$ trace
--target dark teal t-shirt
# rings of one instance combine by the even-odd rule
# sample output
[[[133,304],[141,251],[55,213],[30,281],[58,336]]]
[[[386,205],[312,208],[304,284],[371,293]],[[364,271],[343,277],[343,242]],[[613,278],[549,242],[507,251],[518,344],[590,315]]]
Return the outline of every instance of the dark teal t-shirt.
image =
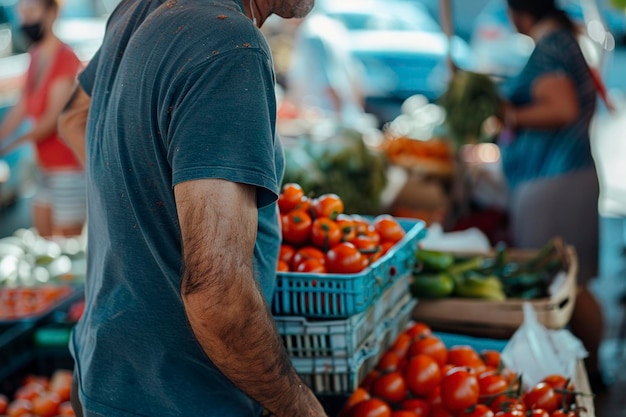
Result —
[[[257,416],[261,408],[230,383],[215,367],[195,339],[185,315],[179,290],[182,270],[181,237],[173,191],[176,183],[212,177],[258,186],[259,225],[254,257],[255,274],[268,304],[272,296],[280,235],[276,201],[284,165],[282,149],[275,133],[275,110],[274,76],[270,50],[262,34],[245,15],[240,0],[123,0],[109,20],[102,47],[78,80],[92,99],[87,128],[88,190],[88,274],[86,284],[86,310],[73,335],[71,345],[79,373],[82,401],[88,416],[125,417]]]

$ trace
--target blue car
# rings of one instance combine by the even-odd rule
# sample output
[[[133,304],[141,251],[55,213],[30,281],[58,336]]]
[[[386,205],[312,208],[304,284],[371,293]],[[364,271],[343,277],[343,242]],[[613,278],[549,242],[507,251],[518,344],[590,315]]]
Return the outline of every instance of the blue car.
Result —
[[[449,46],[448,39],[437,22],[420,3],[409,4],[403,0],[376,0],[338,1],[320,2],[319,7],[324,14],[343,23],[349,34],[349,47],[352,54],[364,69],[361,83],[366,99],[366,111],[375,114],[383,122],[391,120],[400,113],[400,104],[409,97],[415,95],[422,95],[433,101],[445,91],[450,73],[446,64]],[[473,69],[476,64],[472,50],[466,42],[459,37],[454,37],[451,44],[454,63],[463,69]]]

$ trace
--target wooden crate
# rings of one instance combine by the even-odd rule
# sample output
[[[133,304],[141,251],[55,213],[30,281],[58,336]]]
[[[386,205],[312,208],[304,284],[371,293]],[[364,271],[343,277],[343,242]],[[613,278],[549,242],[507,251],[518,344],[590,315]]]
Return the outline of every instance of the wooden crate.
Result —
[[[492,338],[510,338],[523,322],[523,304],[528,300],[510,299],[503,301],[496,301],[450,297],[436,300],[420,299],[413,313],[413,319],[428,324],[433,330]],[[575,249],[571,246],[567,246],[561,251],[566,271],[566,277],[556,292],[550,297],[531,300],[539,321],[549,329],[562,329],[569,321],[572,314],[577,293],[577,279],[578,267]],[[530,259],[536,252],[521,250],[510,250],[507,255],[511,261],[522,261]]]
[[[581,360],[577,363],[575,376],[573,381],[576,391],[591,394],[592,392],[583,360]],[[589,396],[576,396],[576,405],[587,410],[580,413],[580,417],[595,417],[595,410],[593,397]]]

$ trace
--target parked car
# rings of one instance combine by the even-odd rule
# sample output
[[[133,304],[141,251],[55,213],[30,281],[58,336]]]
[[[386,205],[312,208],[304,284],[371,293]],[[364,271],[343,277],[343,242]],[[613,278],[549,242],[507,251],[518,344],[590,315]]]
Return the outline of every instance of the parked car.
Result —
[[[426,96],[430,100],[435,100],[446,90],[450,70],[446,64],[449,45],[448,39],[432,16],[418,3],[409,6],[404,0],[372,1],[363,0],[355,1],[345,0],[324,2],[319,6],[322,12],[344,24],[349,32],[349,46],[352,54],[362,65],[364,72],[361,84],[366,98],[366,110],[378,116],[381,121],[389,121],[399,114],[401,103],[409,97],[418,94]],[[468,44],[459,37],[453,37],[451,44],[451,51],[455,64],[466,69],[472,69],[475,65],[474,56]]]
[[[516,31],[509,19],[505,0],[491,0],[476,19],[474,31],[471,38],[470,44],[476,56],[480,71],[508,78],[518,73],[527,61],[534,48],[534,43],[531,38]],[[587,2],[583,0],[560,0],[560,5],[573,19],[586,29],[595,46],[586,49],[598,55],[598,50],[611,51],[615,46],[615,39],[613,33],[623,35],[626,31],[626,16],[618,17],[614,10],[606,7],[597,7],[595,1]],[[611,30],[606,31],[605,26]],[[592,44],[587,42],[588,47]]]

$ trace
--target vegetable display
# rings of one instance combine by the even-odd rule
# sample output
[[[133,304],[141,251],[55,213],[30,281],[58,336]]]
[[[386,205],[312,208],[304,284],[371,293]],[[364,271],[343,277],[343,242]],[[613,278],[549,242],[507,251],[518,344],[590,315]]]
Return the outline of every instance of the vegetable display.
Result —
[[[479,352],[469,345],[446,346],[424,323],[417,323],[400,334],[394,343],[383,355],[373,371],[367,375],[345,404],[340,417],[488,417],[535,416],[539,417],[584,416],[584,409],[576,406],[576,396],[589,394],[577,392],[572,382],[561,375],[549,375],[533,387],[524,388],[522,376],[505,367],[501,361],[499,350],[483,350]]]
[[[358,273],[385,254],[393,245],[404,237],[405,231],[392,216],[384,214],[378,215],[371,220],[359,215],[348,215],[344,213],[344,203],[342,198],[335,194],[328,193],[313,197],[306,196],[301,186],[295,183],[288,183],[283,186],[278,202],[281,218],[282,242],[277,270],[284,272],[323,273]]]
[[[45,239],[31,230],[25,229],[18,229],[14,235],[0,239],[0,321],[13,321],[44,313],[53,307],[59,302],[73,293],[75,285],[82,283],[85,273],[85,254],[79,239],[65,239],[57,241]]]
[[[501,106],[501,100],[496,86],[493,80],[487,75],[460,70],[456,70],[447,89],[438,102],[446,112],[445,124],[448,128],[451,136],[459,145],[480,142],[484,140],[483,123],[490,117],[499,113]]]
[[[361,133],[350,130],[343,130],[337,136],[322,140],[303,137],[297,140],[297,144],[291,146],[287,143],[285,147],[286,161],[284,183],[299,183],[307,194],[320,195],[330,193],[336,193],[342,197],[346,212],[365,214],[376,214],[380,209],[380,200],[382,192],[387,182],[386,173],[386,160],[383,154],[371,150],[365,145]]]
[[[561,253],[562,242],[556,238],[549,242],[530,259],[524,262],[509,262],[505,245],[497,245],[495,256],[459,257],[449,253],[421,249],[416,252],[416,257],[420,271],[416,271],[411,286],[412,295],[419,298],[440,298],[452,296],[502,301],[508,298],[533,299],[549,296],[548,289],[556,273],[564,269]]]

